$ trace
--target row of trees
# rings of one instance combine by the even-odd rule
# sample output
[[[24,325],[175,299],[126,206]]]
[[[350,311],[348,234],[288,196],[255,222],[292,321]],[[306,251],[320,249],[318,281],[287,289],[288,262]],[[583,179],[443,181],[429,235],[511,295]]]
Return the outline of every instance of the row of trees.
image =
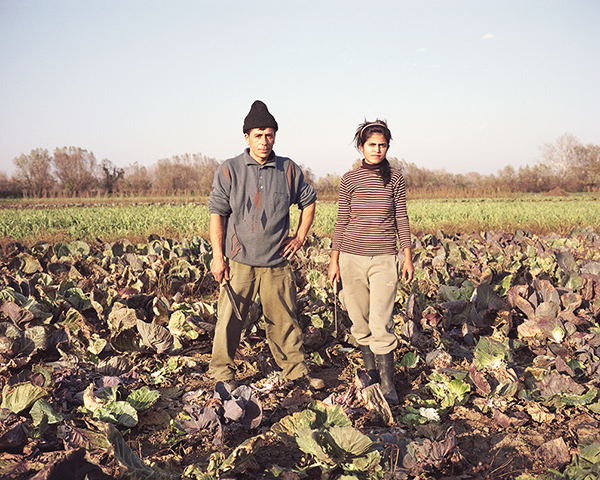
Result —
[[[408,187],[414,190],[458,190],[464,192],[506,192],[525,192],[540,193],[559,188],[569,192],[599,191],[600,187],[600,146],[593,144],[584,145],[572,134],[566,133],[553,142],[544,143],[540,148],[540,158],[533,166],[527,165],[516,169],[510,165],[498,170],[496,174],[484,176],[474,172],[466,174],[451,174],[444,171],[429,171],[414,164],[401,161],[399,167],[403,169]]]
[[[5,173],[0,172],[0,196],[6,197],[81,196],[92,196],[106,194],[145,195],[159,195],[185,193],[204,196],[210,193],[213,176],[220,163],[216,160],[199,154],[187,154],[159,160],[149,168],[134,163],[124,168],[118,167],[106,158],[99,163],[92,152],[75,147],[55,148],[53,156],[45,149],[34,149],[29,155],[23,154],[13,160],[17,171],[10,180]],[[485,176],[477,173],[461,174],[448,173],[444,170],[429,170],[396,158],[389,159],[393,166],[403,171],[409,192],[425,194],[444,193],[450,195],[468,194],[477,196],[513,192],[543,192],[558,188],[573,192],[598,190],[600,186],[600,146],[592,144],[584,145],[573,135],[566,133],[557,140],[540,146],[541,158],[533,167],[528,165],[517,169],[509,165],[501,169],[495,174]],[[331,174],[316,179],[310,168],[302,167],[308,182],[313,184],[322,199],[336,199],[341,177]],[[358,159],[354,166],[360,165]]]
[[[29,155],[23,154],[13,160],[17,170],[10,180],[0,171],[0,196],[38,197],[62,195],[67,197],[121,194],[170,194],[180,192],[193,192],[199,195],[207,195],[210,191],[214,173],[219,164],[217,160],[198,154],[177,156],[167,159],[160,159],[150,169],[135,163],[123,168],[118,167],[107,159],[98,162],[92,152],[76,147],[55,148],[53,156],[45,149],[34,149]]]
[[[68,196],[74,196],[100,188],[109,193],[113,193],[118,182],[124,178],[124,170],[117,167],[107,160],[98,163],[92,152],[76,147],[55,148],[54,154],[50,155],[47,149],[35,149],[28,155],[22,154],[14,159],[16,172],[12,179],[12,190],[18,192],[24,196],[38,196],[47,195],[59,191]]]

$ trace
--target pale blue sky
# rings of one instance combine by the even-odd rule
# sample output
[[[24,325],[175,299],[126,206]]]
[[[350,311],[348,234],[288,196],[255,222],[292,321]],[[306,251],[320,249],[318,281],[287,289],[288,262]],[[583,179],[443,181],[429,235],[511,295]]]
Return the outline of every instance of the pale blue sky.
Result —
[[[318,176],[344,173],[358,156],[351,143],[356,126],[364,119],[387,118],[394,138],[389,154],[428,169],[489,174],[507,165],[533,165],[539,156],[539,147],[569,131],[585,143],[600,144],[600,0],[546,0],[294,1],[286,0],[253,2],[226,0],[211,1],[97,0],[0,0],[0,170],[13,174],[13,158],[34,148],[81,147],[124,168],[135,161],[148,166],[163,158],[186,153],[199,153],[222,160],[240,153],[245,146],[240,128],[253,100],[264,100],[280,125],[274,150],[310,168]]]

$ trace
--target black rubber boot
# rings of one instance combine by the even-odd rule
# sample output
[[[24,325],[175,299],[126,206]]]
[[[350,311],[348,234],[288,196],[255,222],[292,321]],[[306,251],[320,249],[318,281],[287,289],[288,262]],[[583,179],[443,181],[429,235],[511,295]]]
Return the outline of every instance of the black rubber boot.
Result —
[[[390,405],[397,405],[399,402],[398,396],[394,384],[394,370],[395,364],[393,351],[384,355],[376,355],[375,357],[378,371],[381,378],[380,386],[384,397]]]
[[[376,364],[375,357],[373,353],[368,345],[359,345],[362,355],[365,368],[371,380],[370,384],[379,383],[380,379]]]

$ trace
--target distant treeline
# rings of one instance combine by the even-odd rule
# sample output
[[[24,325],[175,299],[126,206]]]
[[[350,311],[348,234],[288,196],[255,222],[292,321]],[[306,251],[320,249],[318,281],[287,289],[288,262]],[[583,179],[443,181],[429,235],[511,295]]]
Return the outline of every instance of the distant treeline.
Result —
[[[0,170],[0,197],[8,198],[89,197],[104,195],[146,196],[187,194],[200,197],[209,195],[214,174],[220,164],[218,160],[199,154],[185,154],[159,160],[148,168],[135,162],[124,168],[118,167],[107,159],[98,162],[93,153],[78,147],[55,148],[53,155],[46,149],[35,149],[14,159],[17,172],[10,178]],[[559,188],[569,192],[598,191],[600,187],[600,146],[593,144],[584,145],[575,137],[568,133],[555,140],[540,147],[541,158],[535,165],[516,168],[509,165],[490,175],[476,173],[456,174],[440,170],[430,170],[397,158],[389,158],[393,167],[401,169],[404,174],[409,197],[440,196],[494,196],[522,192],[539,193]],[[336,200],[341,176],[332,174],[316,178],[310,168],[302,166],[307,181],[315,187],[321,199]],[[353,169],[361,163],[357,158]]]

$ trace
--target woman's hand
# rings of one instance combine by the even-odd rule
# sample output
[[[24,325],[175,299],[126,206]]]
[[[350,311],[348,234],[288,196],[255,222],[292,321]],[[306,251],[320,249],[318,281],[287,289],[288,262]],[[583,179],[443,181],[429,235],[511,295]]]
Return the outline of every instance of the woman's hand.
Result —
[[[339,264],[335,263],[335,265],[332,261],[332,263],[330,263],[328,276],[329,280],[332,285],[336,282],[340,282],[340,273]]]
[[[406,283],[410,283],[414,277],[414,268],[412,260],[412,253],[410,248],[405,248],[404,251],[405,260],[404,261],[402,271],[402,278]]]
[[[339,282],[341,278],[340,274],[339,259],[339,251],[331,251],[331,257],[328,274],[328,279],[332,286],[337,282]]]

